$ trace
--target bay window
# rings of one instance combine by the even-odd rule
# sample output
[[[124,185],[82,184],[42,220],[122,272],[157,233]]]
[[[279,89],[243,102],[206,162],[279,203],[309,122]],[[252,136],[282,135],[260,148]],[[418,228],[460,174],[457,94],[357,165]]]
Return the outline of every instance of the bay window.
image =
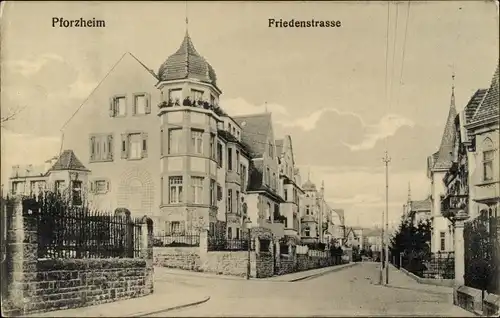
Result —
[[[173,177],[169,177],[169,203],[173,204],[182,202],[183,180],[182,176],[177,176]]]

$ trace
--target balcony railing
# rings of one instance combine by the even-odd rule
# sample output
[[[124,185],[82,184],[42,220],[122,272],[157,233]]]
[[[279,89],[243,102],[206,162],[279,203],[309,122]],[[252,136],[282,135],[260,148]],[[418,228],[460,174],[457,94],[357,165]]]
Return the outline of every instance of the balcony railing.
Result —
[[[449,218],[453,218],[459,210],[463,210],[467,207],[468,203],[468,195],[464,194],[465,195],[458,195],[450,194],[452,195],[441,196],[441,212],[444,217]]]

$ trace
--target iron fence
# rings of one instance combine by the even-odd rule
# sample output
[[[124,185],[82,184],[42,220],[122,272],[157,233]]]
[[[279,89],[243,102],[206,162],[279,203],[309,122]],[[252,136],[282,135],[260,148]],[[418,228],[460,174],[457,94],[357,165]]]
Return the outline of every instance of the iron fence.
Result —
[[[464,254],[465,271],[464,278],[464,282],[466,286],[496,294],[500,293],[500,283],[498,282],[500,278],[499,268],[500,258],[500,246],[499,239],[500,219],[497,214],[497,210],[491,211],[483,210],[477,218],[465,224],[464,229],[464,243],[465,247]]]
[[[47,193],[35,198],[25,198],[22,203],[24,216],[36,226],[38,242],[38,258],[121,258],[128,257],[132,258],[140,256],[142,229],[142,220],[94,210],[86,206],[74,206],[63,200],[59,195]]]
[[[198,247],[200,243],[200,238],[199,234],[175,234],[155,233],[153,240],[153,246],[156,247]]]
[[[455,262],[453,253],[435,253],[437,254],[432,254],[426,257],[410,257],[406,255],[402,257],[402,267],[412,273],[422,278],[441,279],[454,279],[454,271],[455,273],[454,264]],[[395,259],[398,263],[397,267],[399,267],[399,260]]]
[[[208,237],[208,251],[248,251],[250,241],[247,239],[230,239],[215,237]],[[250,246],[251,250],[254,250],[254,246]]]

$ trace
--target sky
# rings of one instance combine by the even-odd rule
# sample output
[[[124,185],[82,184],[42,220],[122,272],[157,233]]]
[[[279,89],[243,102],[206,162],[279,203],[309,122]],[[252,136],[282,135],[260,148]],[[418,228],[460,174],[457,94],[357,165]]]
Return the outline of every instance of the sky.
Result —
[[[488,87],[498,61],[498,10],[494,1],[444,1],[397,3],[369,1],[339,2],[189,2],[187,9],[190,36],[197,50],[215,69],[222,93],[220,105],[233,116],[267,111],[272,113],[276,138],[291,135],[296,165],[300,168],[303,182],[309,176],[318,186],[324,181],[326,198],[331,208],[344,208],[347,224],[365,226],[381,225],[381,213],[385,208],[385,168],[382,159],[386,150],[391,158],[389,165],[389,217],[391,225],[399,222],[410,184],[412,199],[423,199],[429,194],[430,186],[426,174],[426,157],[438,149],[450,103],[453,71],[457,110],[462,110],[476,89]],[[186,2],[15,2],[2,3],[1,98],[2,116],[21,107],[21,113],[2,127],[2,183],[6,185],[12,164],[39,164],[60,151],[61,127],[125,52],[130,52],[155,72],[163,61],[179,47],[185,32]],[[340,28],[269,28],[269,18],[289,20],[341,20]],[[69,19],[93,18],[105,20],[106,28],[52,28],[53,17]]]

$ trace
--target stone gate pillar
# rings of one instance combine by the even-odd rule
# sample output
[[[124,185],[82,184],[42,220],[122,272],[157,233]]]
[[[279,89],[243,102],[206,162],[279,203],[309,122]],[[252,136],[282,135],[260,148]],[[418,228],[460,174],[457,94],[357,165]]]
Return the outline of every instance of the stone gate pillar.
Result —
[[[468,216],[464,211],[459,211],[455,217],[454,234],[454,275],[455,277],[453,297],[454,304],[457,304],[457,288],[465,284],[464,283],[465,266],[464,261],[465,252],[464,239],[464,223]]]

